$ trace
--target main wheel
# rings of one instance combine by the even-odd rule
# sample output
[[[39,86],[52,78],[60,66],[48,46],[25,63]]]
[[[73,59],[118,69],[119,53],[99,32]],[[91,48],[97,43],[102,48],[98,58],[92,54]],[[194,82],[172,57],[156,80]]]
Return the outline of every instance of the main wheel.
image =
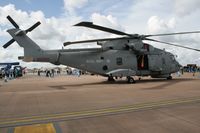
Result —
[[[113,77],[111,76],[109,76],[108,79],[109,82],[111,82],[115,81]]]
[[[167,76],[167,80],[172,80],[172,76],[170,75],[168,78]]]
[[[128,83],[136,83],[134,79],[135,78],[133,78],[129,76],[128,78],[127,76]]]

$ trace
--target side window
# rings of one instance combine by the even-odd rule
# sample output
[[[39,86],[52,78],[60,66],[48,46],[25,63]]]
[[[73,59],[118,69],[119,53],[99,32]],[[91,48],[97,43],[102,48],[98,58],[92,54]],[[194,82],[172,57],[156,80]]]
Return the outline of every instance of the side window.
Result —
[[[122,65],[123,64],[122,59],[123,58],[120,57],[116,58],[116,64],[118,65]]]

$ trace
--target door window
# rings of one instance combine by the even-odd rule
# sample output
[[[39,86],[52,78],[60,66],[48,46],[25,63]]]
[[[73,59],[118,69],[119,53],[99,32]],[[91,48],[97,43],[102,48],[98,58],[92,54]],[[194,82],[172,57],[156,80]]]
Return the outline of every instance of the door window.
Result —
[[[116,64],[118,65],[122,65],[123,64],[122,59],[123,58],[120,57],[116,58]]]

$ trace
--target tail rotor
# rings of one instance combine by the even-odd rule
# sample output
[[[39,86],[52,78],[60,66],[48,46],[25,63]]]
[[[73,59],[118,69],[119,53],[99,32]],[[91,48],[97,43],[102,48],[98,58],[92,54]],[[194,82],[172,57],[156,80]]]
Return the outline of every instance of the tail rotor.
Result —
[[[20,29],[19,25],[8,15],[7,18],[14,27],[19,30],[19,33],[23,33],[22,32],[26,34],[29,32],[30,32],[40,25],[41,23],[39,21],[29,28],[25,30],[24,31]],[[9,46],[16,41],[13,39],[11,39],[11,40],[7,42],[7,43],[3,45],[3,48],[7,48]]]

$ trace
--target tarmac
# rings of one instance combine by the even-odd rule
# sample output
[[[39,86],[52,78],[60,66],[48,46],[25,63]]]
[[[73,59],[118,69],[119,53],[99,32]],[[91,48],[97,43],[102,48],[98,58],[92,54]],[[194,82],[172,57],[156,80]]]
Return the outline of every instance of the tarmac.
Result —
[[[180,77],[173,75],[173,80],[157,79],[153,79],[146,77],[139,81],[136,76],[136,84],[129,84],[124,80],[119,79],[115,82],[110,83],[106,81],[106,77],[85,75],[79,77],[75,76],[56,76],[53,78],[48,78],[43,76],[29,75],[6,82],[0,81],[0,133],[83,133],[125,133],[129,132],[134,133],[186,133],[190,132],[195,133],[200,133],[200,80],[199,73],[194,76],[190,73],[186,73]]]

